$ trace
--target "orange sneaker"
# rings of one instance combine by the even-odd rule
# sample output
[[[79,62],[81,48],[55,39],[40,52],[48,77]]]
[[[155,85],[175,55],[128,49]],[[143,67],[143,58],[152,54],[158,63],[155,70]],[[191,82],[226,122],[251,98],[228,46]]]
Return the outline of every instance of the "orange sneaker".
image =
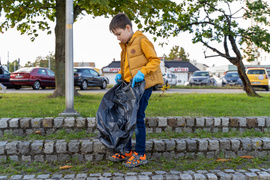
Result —
[[[138,155],[138,153],[134,152],[132,156],[125,162],[123,164],[124,166],[129,168],[138,167],[138,166],[147,164],[146,156],[145,154],[143,155]]]
[[[124,161],[128,159],[128,158],[132,156],[133,152],[132,151],[128,151],[130,152],[127,152],[124,154],[117,153],[113,155],[108,157],[108,160],[115,162]]]

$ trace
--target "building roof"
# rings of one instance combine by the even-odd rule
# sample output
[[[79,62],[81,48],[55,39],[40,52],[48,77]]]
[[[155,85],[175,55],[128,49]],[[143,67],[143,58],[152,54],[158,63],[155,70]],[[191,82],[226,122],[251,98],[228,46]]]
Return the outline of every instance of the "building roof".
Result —
[[[165,66],[168,68],[177,67],[181,67],[181,68],[185,67],[189,69],[189,72],[194,72],[200,69],[198,69],[198,68],[191,63],[186,61],[172,60],[165,60]]]
[[[194,72],[200,69],[198,69],[198,68],[191,63],[186,61],[174,60],[165,60],[165,67],[170,68],[179,68],[177,67],[186,68],[190,69],[188,71],[190,72]],[[102,68],[102,69],[105,68],[120,68],[120,61],[112,61],[109,65]]]

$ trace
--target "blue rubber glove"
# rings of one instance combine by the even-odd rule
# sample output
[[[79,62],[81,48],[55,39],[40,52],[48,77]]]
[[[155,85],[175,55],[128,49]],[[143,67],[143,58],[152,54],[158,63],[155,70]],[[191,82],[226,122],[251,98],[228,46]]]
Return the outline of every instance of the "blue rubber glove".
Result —
[[[144,76],[146,76],[139,70],[138,72],[134,77],[132,81],[132,87],[134,87],[135,83],[140,82],[144,80]]]
[[[115,78],[115,82],[118,84],[119,83],[118,80],[121,80],[122,76],[121,74],[117,74]]]

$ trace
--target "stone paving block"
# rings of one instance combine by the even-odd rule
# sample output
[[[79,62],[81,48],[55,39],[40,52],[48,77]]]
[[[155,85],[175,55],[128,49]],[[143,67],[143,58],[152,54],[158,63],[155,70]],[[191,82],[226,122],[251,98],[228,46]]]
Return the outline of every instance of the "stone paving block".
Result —
[[[38,177],[36,178],[41,179],[46,179],[50,177],[50,174],[41,174],[36,176]]]
[[[209,150],[219,151],[219,141],[217,140],[212,139],[208,139],[209,144],[208,148],[209,146]]]
[[[34,179],[35,177],[35,175],[25,175],[24,174],[23,179]]]
[[[17,154],[17,144],[20,142],[16,141],[14,141],[7,143],[5,146],[5,150],[7,154]]]
[[[31,156],[27,155],[29,156],[22,155],[21,158],[22,162],[30,162],[31,164],[32,160]]]
[[[214,119],[211,117],[205,117],[205,125],[206,127],[210,127],[213,126],[214,122]]]
[[[199,174],[195,173],[194,175],[193,173],[194,179],[195,180],[207,180],[207,179],[203,174]]]
[[[257,150],[261,150],[262,148],[262,140],[258,139],[251,139],[253,149]]]
[[[93,142],[92,142],[89,140],[82,140],[81,143],[81,152],[84,153],[89,153],[93,152]]]
[[[172,127],[173,128],[177,127],[177,118],[175,117],[167,117],[167,121],[168,127]]]
[[[258,123],[256,117],[249,117],[245,118],[247,119],[247,126],[250,128],[254,128],[258,126]]]
[[[37,162],[44,162],[44,156],[42,155],[34,155],[34,161]]]
[[[186,117],[186,126],[191,127],[193,127],[195,124],[195,118],[190,117]]]
[[[241,139],[241,141],[243,150],[248,150],[248,151],[252,150],[252,143],[250,138],[245,138]]]
[[[205,118],[201,117],[200,118],[196,118],[195,120],[196,124],[196,127],[204,127],[205,125]]]
[[[45,155],[45,157],[46,161],[51,162],[57,162],[58,160],[58,159],[57,155]]]
[[[265,150],[269,150],[270,148],[270,138],[264,138],[262,139],[263,145],[263,149]]]
[[[257,172],[257,173],[259,177],[259,179],[264,180],[269,180],[270,178],[270,174],[266,172]]]
[[[266,121],[265,117],[257,117],[258,127],[265,127],[266,123]]]
[[[43,148],[43,141],[37,140],[33,142],[32,141],[31,148],[31,152],[34,154],[40,154],[42,152]]]
[[[93,141],[93,151],[96,153],[105,153],[106,151],[106,147],[99,141]]]
[[[32,128],[41,128],[41,126],[42,118],[33,118],[35,119],[31,119],[31,124]]]
[[[154,143],[154,150],[157,151],[165,151],[165,143],[163,141],[159,140],[155,140],[153,141]]]
[[[193,177],[189,174],[180,174],[180,179],[183,180],[193,180]]]
[[[151,179],[147,176],[143,175],[139,175],[138,178],[140,180],[149,180]]]
[[[244,174],[237,172],[233,174],[232,175],[232,180],[246,180],[246,176]]]
[[[181,151],[185,151],[186,147],[186,141],[182,140],[176,140],[176,151],[179,151],[177,152]]]
[[[7,179],[9,177],[7,176],[1,176],[0,174],[0,179]]]
[[[220,118],[222,119],[222,126],[224,127],[228,127],[229,125],[229,118],[225,117]]]
[[[188,151],[192,152],[197,151],[197,144],[196,140],[190,139],[186,139],[187,148],[187,152]]]
[[[9,178],[12,179],[22,179],[23,175],[13,175]]]
[[[167,127],[168,123],[167,125],[167,118],[163,117],[158,117],[158,127]]]
[[[207,139],[198,139],[198,150],[201,151],[207,151],[208,147],[208,143]]]
[[[64,119],[63,117],[58,117],[54,119],[54,126],[55,128],[59,128],[63,127]]]
[[[208,173],[204,175],[206,176],[208,180],[218,180],[218,178],[215,174],[211,173]]]
[[[22,141],[24,142],[19,142],[19,153],[23,155],[25,155],[29,153],[30,147],[30,141]]]
[[[151,152],[153,148],[153,141],[151,140],[147,140],[145,144],[145,151],[147,152]]]
[[[24,118],[20,120],[20,127],[23,128],[30,128],[30,118]]]
[[[44,144],[44,152],[45,154],[49,154],[54,152],[54,141],[52,140],[46,140]]]
[[[52,128],[53,126],[53,118],[48,117],[48,118],[43,119],[42,123],[44,128]]]
[[[246,118],[240,117],[239,118],[239,126],[242,127],[246,127],[247,126],[247,122]]]
[[[85,127],[86,127],[86,119],[82,117],[77,117],[75,121],[76,123],[76,127],[80,128]]]
[[[186,126],[185,118],[183,117],[177,117],[177,126],[183,127]]]
[[[247,179],[253,179],[259,176],[255,173],[253,172],[248,172],[246,173],[245,174]]]
[[[215,117],[214,120],[214,126],[218,127],[221,126],[221,118],[217,117]]]
[[[221,139],[219,140],[220,146],[220,150],[231,150],[231,146],[230,141],[229,139]]]
[[[19,126],[19,122],[20,118],[14,118],[10,120],[9,123],[9,127],[12,128],[18,128]]]
[[[1,118],[0,121],[0,129],[3,129],[8,128],[8,122],[9,118]]]
[[[16,162],[19,162],[19,157],[16,155],[12,155],[8,157],[10,158],[9,159]]]
[[[68,151],[71,152],[78,153],[79,151],[80,142],[79,142],[76,140],[71,140],[68,144]]]
[[[87,123],[89,128],[92,128],[96,126],[96,122],[95,118],[91,117],[90,117],[88,118],[87,119]]]
[[[235,117],[231,117],[233,118],[230,118],[229,122],[229,126],[232,127],[239,127],[239,119]]]
[[[171,151],[175,149],[176,145],[175,141],[174,140],[170,140],[166,139],[164,140],[166,147],[166,151]]]
[[[64,120],[64,127],[74,127],[75,125],[75,118],[73,117],[66,117]]]
[[[232,175],[230,174],[229,174],[222,172],[218,172],[217,174],[219,178],[219,180],[231,180],[232,179]]]
[[[0,141],[0,154],[5,154],[5,147],[8,142],[9,141]]]
[[[231,149],[234,151],[236,151],[240,149],[240,140],[236,139],[230,139],[231,143]]]
[[[63,140],[57,140],[56,143],[55,148],[57,153],[66,153],[67,151],[67,142]]]

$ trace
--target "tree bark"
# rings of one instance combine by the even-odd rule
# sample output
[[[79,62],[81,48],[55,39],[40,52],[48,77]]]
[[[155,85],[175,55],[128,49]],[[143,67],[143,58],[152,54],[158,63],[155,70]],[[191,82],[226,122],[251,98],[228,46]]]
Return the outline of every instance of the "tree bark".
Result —
[[[65,28],[66,30],[65,23],[65,16],[66,18],[65,11],[66,1],[64,0],[56,0],[56,18],[55,37],[56,41],[55,52],[55,83],[56,87],[54,92],[53,93],[50,97],[66,96],[65,95]]]
[[[245,91],[248,96],[259,97],[260,97],[255,91],[251,85],[251,84],[245,72],[245,68],[243,63],[241,59],[240,61],[238,58],[237,63],[235,63],[233,64],[237,66],[237,68],[239,76],[242,81],[243,85],[243,87]]]

